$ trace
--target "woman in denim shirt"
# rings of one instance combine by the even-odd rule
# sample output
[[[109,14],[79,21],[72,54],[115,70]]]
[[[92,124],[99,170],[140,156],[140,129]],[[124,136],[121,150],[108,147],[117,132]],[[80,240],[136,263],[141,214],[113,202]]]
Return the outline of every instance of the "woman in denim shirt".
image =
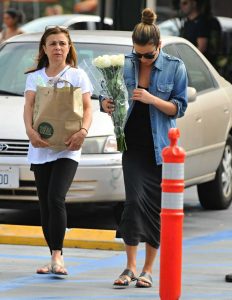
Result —
[[[123,154],[122,159],[126,196],[125,205],[117,235],[122,237],[126,245],[127,267],[114,283],[114,287],[126,287],[135,279],[137,287],[152,287],[152,268],[159,247],[160,237],[161,184],[162,170],[161,150],[169,144],[168,131],[171,127],[176,127],[176,118],[183,116],[187,106],[187,76],[185,66],[180,59],[165,54],[161,49],[160,35],[158,27],[154,24],[156,16],[151,9],[145,8],[142,14],[142,22],[136,25],[132,35],[134,49],[132,53],[125,58],[124,78],[129,94],[129,106],[125,131],[127,150]],[[141,274],[136,279],[136,255],[137,247],[140,242],[146,242],[146,255],[144,264]],[[101,104],[104,111],[111,114],[114,108],[113,103],[110,99],[104,99]]]

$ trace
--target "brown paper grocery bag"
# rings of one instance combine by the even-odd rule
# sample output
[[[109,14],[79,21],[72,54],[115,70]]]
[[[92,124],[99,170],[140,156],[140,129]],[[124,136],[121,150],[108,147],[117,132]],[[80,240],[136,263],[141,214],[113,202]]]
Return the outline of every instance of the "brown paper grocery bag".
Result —
[[[83,103],[81,89],[71,86],[65,86],[61,88],[57,88],[57,81],[54,87],[46,87],[38,86],[37,88],[35,101],[33,115],[33,128],[38,132],[39,132],[42,138],[47,140],[51,146],[49,148],[59,151],[66,149],[65,141],[73,134],[78,131],[82,126],[83,112]]]

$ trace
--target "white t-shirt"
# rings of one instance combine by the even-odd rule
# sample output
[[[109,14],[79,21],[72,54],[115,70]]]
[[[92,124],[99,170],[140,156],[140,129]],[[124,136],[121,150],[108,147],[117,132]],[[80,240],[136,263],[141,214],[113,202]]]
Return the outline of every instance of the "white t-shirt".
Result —
[[[41,86],[45,86],[54,80],[58,78],[65,80],[71,83],[75,87],[80,87],[82,91],[82,94],[89,92],[91,95],[93,89],[89,79],[86,73],[81,69],[71,68],[67,66],[55,77],[49,77],[46,75],[45,68],[43,68],[32,73],[29,73],[27,77],[25,91],[36,91],[38,85]],[[29,163],[37,164],[41,164],[52,161],[62,158],[68,158],[79,162],[81,153],[81,149],[76,151],[62,150],[64,151],[57,151],[47,148],[34,148],[30,142],[29,144],[28,159]],[[63,86],[63,83],[58,83],[58,88]]]

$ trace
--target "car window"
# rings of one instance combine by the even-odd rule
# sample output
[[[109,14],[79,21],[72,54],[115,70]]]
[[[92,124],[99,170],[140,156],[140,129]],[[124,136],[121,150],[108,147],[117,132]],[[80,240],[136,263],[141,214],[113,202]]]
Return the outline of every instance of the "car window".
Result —
[[[77,22],[73,24],[72,23],[69,27],[70,30],[98,30],[102,29],[101,26],[101,22],[95,22],[89,21],[87,22]],[[112,26],[108,24],[104,23],[103,24],[103,30],[112,30]]]
[[[209,70],[203,61],[193,49],[189,46],[185,44],[180,44],[175,45],[179,54],[179,56],[184,62],[187,70],[189,82],[189,86],[193,87],[199,92],[209,89],[214,88],[215,86],[214,81],[211,75]]]
[[[93,22],[78,22],[71,24],[69,27],[70,30],[86,30],[90,29],[94,30],[95,28],[95,23]]]
[[[165,45],[162,49],[164,52],[172,56],[179,57],[179,52],[178,54],[176,47],[172,44],[168,44],[170,45]]]
[[[107,24],[108,23],[103,23],[103,30],[113,30],[113,25]],[[102,28],[101,27],[101,23],[100,22],[96,22],[95,24],[96,28],[96,30],[101,30]]]
[[[23,73],[34,66],[35,66],[35,60],[38,52],[39,44],[33,42],[29,43],[9,43],[4,46],[0,49],[0,90],[8,91],[9,92],[23,95],[25,87],[25,83],[27,75]],[[92,60],[96,57],[100,55],[107,54],[117,54],[121,53],[125,54],[131,51],[131,47],[123,45],[111,45],[79,43],[74,43],[77,50],[78,56],[78,66],[86,71],[94,87],[94,93],[97,94],[99,93],[99,75],[97,70],[92,64]]]

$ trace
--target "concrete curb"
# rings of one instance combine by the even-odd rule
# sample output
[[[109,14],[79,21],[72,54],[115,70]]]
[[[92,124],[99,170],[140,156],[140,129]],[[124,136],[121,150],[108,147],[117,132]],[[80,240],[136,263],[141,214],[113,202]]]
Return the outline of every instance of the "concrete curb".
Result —
[[[125,250],[125,246],[121,239],[115,239],[115,230],[107,230],[85,229],[68,229],[65,236],[64,247],[71,248],[97,249],[104,250],[111,250],[120,251]],[[6,225],[0,225],[0,244],[12,244],[21,245],[42,246],[46,245],[43,235],[41,227],[37,226]]]

